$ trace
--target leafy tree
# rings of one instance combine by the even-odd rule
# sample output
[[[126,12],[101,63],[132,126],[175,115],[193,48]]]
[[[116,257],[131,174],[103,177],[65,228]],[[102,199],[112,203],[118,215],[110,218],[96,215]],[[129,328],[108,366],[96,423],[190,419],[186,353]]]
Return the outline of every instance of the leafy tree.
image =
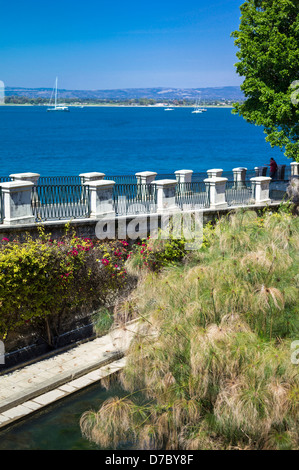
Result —
[[[239,30],[232,33],[235,40],[235,45],[239,47],[237,54],[239,61],[236,65],[237,72],[240,76],[245,77],[241,86],[246,98],[244,102],[235,104],[233,112],[242,116],[248,122],[263,126],[267,141],[272,147],[277,146],[285,150],[285,155],[299,162],[299,20],[299,0],[247,0],[240,6],[241,16]]]

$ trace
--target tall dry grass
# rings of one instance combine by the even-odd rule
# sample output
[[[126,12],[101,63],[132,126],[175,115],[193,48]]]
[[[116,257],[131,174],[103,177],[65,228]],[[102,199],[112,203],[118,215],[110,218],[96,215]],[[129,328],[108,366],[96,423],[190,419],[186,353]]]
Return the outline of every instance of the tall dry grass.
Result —
[[[150,333],[133,341],[127,356],[127,364],[120,377],[123,388],[129,392],[126,401],[122,402],[117,398],[107,402],[96,413],[83,415],[81,424],[85,436],[102,445],[117,445],[126,439],[133,440],[140,449],[299,449],[299,366],[291,363],[291,341],[298,338],[299,277],[298,272],[299,219],[284,213],[266,214],[261,218],[253,212],[240,212],[220,220],[214,229],[207,228],[208,245],[187,256],[187,261],[179,266],[164,269],[160,274],[150,273],[142,280],[135,293],[135,307],[148,324]],[[141,390],[146,401],[139,403],[135,398],[136,390]]]

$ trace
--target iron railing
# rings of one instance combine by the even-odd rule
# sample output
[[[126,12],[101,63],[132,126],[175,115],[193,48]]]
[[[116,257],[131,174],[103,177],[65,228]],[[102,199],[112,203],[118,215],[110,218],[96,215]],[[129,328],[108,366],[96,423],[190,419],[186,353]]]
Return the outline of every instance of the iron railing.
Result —
[[[197,208],[204,208],[209,207],[210,203],[209,196],[209,192],[204,182],[191,182],[189,183],[177,183],[176,188],[176,193],[175,200],[177,205],[181,208],[188,208],[192,209]]]
[[[241,182],[227,181],[226,186],[226,192],[225,190],[227,204],[230,206],[246,205],[254,203],[254,188],[250,182]]]
[[[81,179],[79,176],[75,175],[76,176],[40,176],[39,180],[38,181],[38,186],[48,186],[52,185],[56,186],[69,185],[80,185],[81,183]]]
[[[156,208],[156,190],[154,185],[136,184],[116,184],[113,188],[113,205],[116,215],[121,215],[149,213],[155,212]]]
[[[115,181],[116,184],[137,184],[137,180],[135,175],[118,175],[112,176],[106,175],[104,179],[109,180]]]
[[[31,202],[33,213],[37,221],[53,220],[58,219],[89,218],[90,214],[90,206],[89,187],[81,185],[38,185],[33,187]]]
[[[270,180],[269,191],[269,198],[273,201],[281,201],[287,198],[287,187],[289,183],[289,180],[272,180],[271,182]]]

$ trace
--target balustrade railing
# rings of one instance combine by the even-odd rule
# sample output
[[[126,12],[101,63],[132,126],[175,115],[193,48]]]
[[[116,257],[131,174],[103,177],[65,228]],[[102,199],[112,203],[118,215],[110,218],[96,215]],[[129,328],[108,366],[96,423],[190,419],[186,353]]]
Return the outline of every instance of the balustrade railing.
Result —
[[[189,183],[177,183],[176,188],[176,203],[181,209],[189,207],[190,209],[197,208],[204,208],[209,207],[210,202],[209,199],[209,192],[204,182],[191,182]]]
[[[154,185],[136,184],[115,184],[113,191],[113,205],[116,215],[121,215],[145,213],[150,213],[155,212],[156,204],[156,191]]]
[[[32,188],[32,194],[31,203],[33,214],[37,221],[42,221],[60,219],[68,219],[89,217],[90,211],[90,205],[89,190],[88,186],[78,185],[57,185],[37,185]]]
[[[298,177],[299,163],[293,162],[290,166],[280,165],[276,176],[271,179],[265,176],[269,169],[263,166],[263,176],[260,175],[261,166],[249,171],[242,167],[227,171],[216,169],[205,172],[195,172],[184,170],[166,174],[150,172],[145,172],[129,175],[107,175],[96,172],[70,176],[41,176],[35,173],[21,173],[0,177],[0,219],[0,223],[12,224],[22,216],[10,216],[15,210],[15,200],[19,201],[17,205],[28,204],[29,208],[26,217],[34,216],[36,221],[56,220],[94,217],[100,215],[106,211],[117,216],[126,215],[147,214],[164,211],[168,208],[190,209],[207,208],[211,209],[247,205],[257,203],[267,204],[272,201],[280,201],[286,199],[286,189],[291,176]],[[22,198],[28,182],[33,183],[30,203],[30,196],[24,204]],[[107,186],[107,180],[113,182]],[[106,184],[99,184],[104,179]]]
[[[226,186],[226,192],[225,190],[227,204],[230,206],[245,205],[254,203],[253,185],[249,182],[243,182],[227,181]]]

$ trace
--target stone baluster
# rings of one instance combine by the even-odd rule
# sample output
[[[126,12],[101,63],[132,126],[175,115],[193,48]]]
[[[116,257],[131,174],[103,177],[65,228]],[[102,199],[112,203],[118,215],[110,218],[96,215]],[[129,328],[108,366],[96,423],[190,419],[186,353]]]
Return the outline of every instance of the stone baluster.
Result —
[[[115,210],[113,200],[113,188],[116,182],[109,180],[93,180],[84,183],[84,186],[89,186],[90,215],[91,218],[101,218],[107,216],[115,217]]]
[[[176,179],[178,183],[191,183],[192,179],[193,170],[177,170],[176,172],[175,170]]]
[[[32,196],[32,190],[34,183],[30,181],[19,180],[15,180],[10,182],[0,183],[2,195],[2,203],[3,225],[16,225],[34,223],[35,219],[32,210],[31,200]]]
[[[234,184],[234,188],[239,189],[237,188],[242,188],[246,187],[246,174],[247,168],[243,167],[233,168]]]
[[[299,162],[291,162],[290,167],[291,165],[291,177],[298,176],[299,176]]]
[[[157,211],[159,213],[177,211],[180,209],[176,205],[175,199],[177,180],[165,179],[161,180],[153,181],[151,184],[155,186],[156,191]]]
[[[210,206],[211,209],[220,209],[227,208],[228,205],[226,199],[226,183],[228,180],[227,178],[219,177],[210,177],[203,180],[207,187],[207,191],[209,192]]]
[[[252,183],[253,193],[256,205],[257,204],[267,204],[271,203],[271,200],[269,196],[269,186],[272,179],[270,177],[258,176],[260,177],[256,177],[249,179]]]
[[[207,172],[208,178],[221,177],[222,177],[223,169],[211,169],[207,170]]]

